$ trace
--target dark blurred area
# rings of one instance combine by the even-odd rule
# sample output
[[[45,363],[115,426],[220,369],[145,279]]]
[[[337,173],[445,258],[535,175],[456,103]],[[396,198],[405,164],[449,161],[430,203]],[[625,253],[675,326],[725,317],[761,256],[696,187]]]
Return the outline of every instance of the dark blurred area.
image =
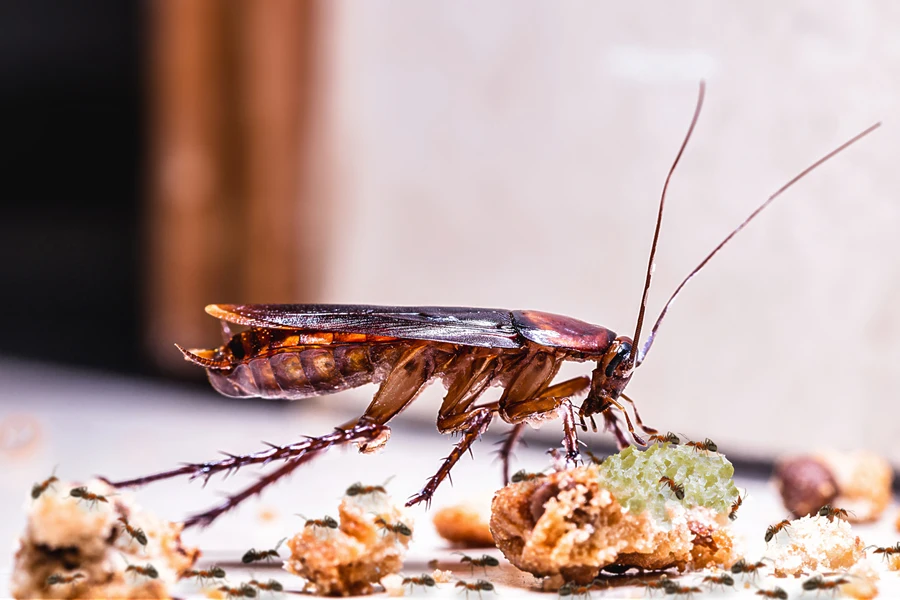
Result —
[[[133,372],[146,370],[139,343],[140,238],[139,219],[144,137],[142,18],[142,4],[109,0],[75,3],[58,0],[10,0],[0,4],[0,111],[3,130],[5,207],[0,225],[0,279],[4,291],[0,296],[5,342],[0,352],[7,355]]]

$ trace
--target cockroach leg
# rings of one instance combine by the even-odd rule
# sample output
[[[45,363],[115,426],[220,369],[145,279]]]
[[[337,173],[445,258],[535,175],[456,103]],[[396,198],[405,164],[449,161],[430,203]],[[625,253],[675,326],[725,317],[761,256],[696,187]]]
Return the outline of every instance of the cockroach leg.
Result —
[[[503,476],[503,482],[504,486],[509,483],[510,473],[510,458],[516,445],[521,437],[526,425],[525,421],[514,425],[510,431],[506,435],[504,439],[500,441],[501,447],[497,452],[502,462]]]
[[[260,478],[252,485],[238,493],[229,497],[224,503],[212,509],[192,516],[185,520],[185,528],[199,525],[204,527],[210,524],[218,517],[250,497],[259,493],[267,487],[333,446],[355,443],[360,444],[378,439],[388,430],[388,426],[374,423],[364,417],[353,427],[347,430],[337,429],[333,433],[317,438],[311,438],[318,443],[312,446],[302,455],[293,457],[286,463],[271,473]]]
[[[571,463],[576,466],[581,460],[580,452],[578,448],[579,442],[577,435],[577,429],[575,423],[575,419],[574,410],[571,401],[566,400],[560,406],[558,410],[562,418],[564,430],[563,444],[566,450],[566,462]]]
[[[604,419],[606,431],[613,433],[617,441],[617,446],[619,450],[622,450],[630,445],[630,442],[621,425],[616,415],[610,410],[606,410],[601,413]],[[593,415],[591,419],[593,422]]]
[[[638,411],[637,407],[634,401],[627,396],[627,395],[623,393],[619,395],[622,398],[630,404],[631,404],[634,414],[635,420],[640,428],[646,433],[651,435],[658,434],[659,430],[647,426],[643,423]]]
[[[429,479],[421,490],[410,498],[406,503],[407,507],[423,502],[428,506],[435,491],[440,484],[449,474],[452,468],[465,452],[469,450],[471,446],[487,429],[493,417],[493,411],[483,408],[468,411],[462,428],[462,439],[457,443],[443,462],[436,474]]]

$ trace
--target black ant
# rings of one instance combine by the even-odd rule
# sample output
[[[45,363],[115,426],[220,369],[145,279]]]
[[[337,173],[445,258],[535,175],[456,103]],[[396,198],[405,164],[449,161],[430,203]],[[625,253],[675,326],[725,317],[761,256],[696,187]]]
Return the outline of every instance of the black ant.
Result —
[[[510,481],[512,483],[517,483],[529,481],[540,478],[545,477],[545,474],[541,473],[530,473],[524,470],[518,471],[511,476]]]
[[[385,494],[387,494],[385,487],[393,477],[389,477],[382,485],[364,486],[361,482],[357,482],[348,487],[344,495],[351,496],[365,495],[379,492]]]
[[[758,571],[760,569],[767,565],[762,561],[758,561],[755,563],[747,563],[744,559],[740,559],[730,567],[731,574],[744,574],[755,575]]]
[[[98,502],[108,503],[108,497],[88,491],[87,486],[81,486],[72,489],[69,495],[76,498],[80,501],[85,501],[90,503],[91,508],[97,505]]]
[[[869,546],[866,549],[875,547],[873,554],[882,554],[884,559],[888,558],[895,554],[900,554],[900,541],[896,545],[887,547]]]
[[[717,444],[710,439],[711,438],[707,438],[701,442],[699,441],[688,441],[685,445],[689,447],[693,447],[697,452],[703,451],[707,453],[711,452],[718,453]]]
[[[671,595],[684,595],[690,597],[695,593],[702,593],[703,590],[701,588],[694,586],[681,586],[676,584],[665,588],[666,594]]]
[[[374,520],[376,525],[382,529],[385,535],[389,532],[400,535],[407,536],[411,536],[412,532],[409,527],[401,522],[399,522],[392,524],[388,523],[383,517],[379,517]]]
[[[802,585],[803,590],[808,591],[820,590],[833,591],[839,586],[850,583],[850,580],[844,577],[832,580],[825,580],[822,575],[816,575],[808,579],[803,582]]]
[[[664,476],[660,478],[659,483],[663,483],[670,488],[673,493],[678,500],[683,500],[685,495],[684,485],[678,484],[672,479],[668,477]]]
[[[649,590],[656,590],[663,589],[667,594],[669,589],[674,589],[678,587],[677,582],[668,578],[666,575],[662,575],[658,580],[652,581],[647,581],[643,583],[643,586]]]
[[[279,546],[288,538],[282,538],[273,549],[270,550],[260,551],[253,549],[248,550],[242,557],[242,563],[247,564],[261,560],[270,561],[274,558],[280,558],[278,551]]]
[[[469,563],[472,570],[472,574],[474,574],[475,567],[483,567],[486,575],[487,573],[487,567],[495,567],[499,566],[499,560],[492,556],[485,554],[479,558],[475,558],[461,553],[456,553],[461,555],[460,563]]]
[[[220,567],[214,565],[207,570],[189,570],[184,572],[181,576],[182,578],[191,577],[197,577],[198,582],[202,585],[204,581],[219,579],[223,579],[227,576],[225,570]]]
[[[35,500],[41,496],[47,489],[51,487],[53,483],[60,481],[55,475],[56,467],[53,471],[50,477],[43,481],[39,483],[35,483],[32,488],[31,493],[31,497]]]
[[[834,508],[830,505],[826,504],[820,508],[817,514],[820,517],[826,517],[831,523],[836,517],[842,520],[848,520],[849,513],[846,509]]]
[[[467,599],[470,591],[477,591],[481,598],[481,591],[494,591],[494,587],[492,583],[484,580],[478,580],[475,582],[468,582],[460,580],[455,585],[455,587],[465,589]]]
[[[777,523],[769,526],[766,531],[765,536],[764,535],[766,544],[771,541],[777,534],[786,528],[791,526],[791,522],[789,520],[785,519]]]
[[[423,574],[418,577],[405,577],[402,581],[402,585],[410,585],[410,590],[416,585],[424,587],[433,587],[437,584],[434,579],[431,575]]]
[[[733,521],[737,519],[737,511],[741,506],[743,501],[743,497],[739,494],[736,499],[731,505],[729,515],[729,519]],[[745,493],[746,496],[746,490]]]
[[[564,583],[558,590],[559,597],[577,596],[580,597],[589,597],[594,585],[593,583],[585,585],[579,585],[572,581]]]
[[[339,528],[339,523],[333,517],[327,516],[321,519],[307,519],[301,515],[297,515],[305,519],[305,527],[317,527],[335,529]]]
[[[278,581],[274,579],[271,579],[266,582],[262,582],[252,579],[245,585],[254,586],[260,590],[275,592],[282,592],[284,589],[282,584]]]
[[[148,542],[148,539],[144,531],[140,528],[136,528],[130,525],[126,517],[121,515],[118,519],[123,525],[124,531],[126,532],[136,541],[142,546],[146,546]]]
[[[760,589],[754,594],[768,598],[779,600],[787,600],[788,596],[787,592],[783,589],[779,587],[775,587],[775,588],[771,590]]]
[[[45,583],[47,587],[55,585],[74,584],[72,585],[79,583],[79,580],[85,579],[87,577],[82,573],[76,573],[68,576],[60,573],[53,574],[48,577]]]
[[[239,588],[235,588],[224,585],[220,586],[218,590],[225,593],[228,598],[239,598],[243,597],[248,598],[253,598],[257,597],[257,590],[247,583],[241,583]]]
[[[658,434],[654,434],[649,436],[648,441],[650,443],[669,443],[673,445],[678,445],[681,443],[681,439],[675,434],[669,431],[666,435]]]
[[[137,565],[128,565],[125,571],[126,573],[131,572],[137,575],[142,575],[151,579],[157,579],[159,575],[157,569],[149,563],[143,566]]]
[[[730,575],[726,574],[722,574],[717,576],[707,576],[701,581],[704,583],[708,583],[712,589],[713,586],[729,586],[734,587],[734,579]]]

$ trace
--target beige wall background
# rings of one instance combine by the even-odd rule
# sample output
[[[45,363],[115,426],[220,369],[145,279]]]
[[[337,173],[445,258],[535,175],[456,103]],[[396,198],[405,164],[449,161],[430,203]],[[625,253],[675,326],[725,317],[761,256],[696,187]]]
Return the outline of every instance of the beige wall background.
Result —
[[[705,110],[671,187],[649,312],[654,317],[681,278],[761,201],[812,161],[877,120],[885,121],[882,129],[802,182],[711,263],[680,297],[629,389],[648,423],[697,438],[710,435],[726,450],[760,458],[821,446],[877,449],[900,465],[898,409],[900,342],[900,168],[900,5],[883,2],[542,2],[533,0],[438,2],[384,1],[328,3],[324,46],[314,190],[333,207],[332,226],[321,253],[298,258],[327,261],[324,301],[530,308],[567,314],[629,334],[633,331],[659,191],[692,115],[699,79],[709,82]],[[433,389],[411,412],[433,419],[441,390]],[[590,372],[585,364],[566,373]]]

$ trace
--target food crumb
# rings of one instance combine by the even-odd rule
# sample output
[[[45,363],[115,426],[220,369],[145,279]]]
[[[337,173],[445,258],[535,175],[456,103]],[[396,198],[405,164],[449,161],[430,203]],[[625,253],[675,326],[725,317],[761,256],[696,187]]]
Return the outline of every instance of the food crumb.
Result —
[[[436,583],[450,583],[452,580],[452,571],[446,570],[434,569],[432,576]]]
[[[387,575],[380,580],[381,585],[384,587],[385,591],[389,597],[400,597],[405,595],[405,589],[403,583],[403,577],[400,575],[395,573],[393,574]]]
[[[776,576],[798,576],[807,571],[835,571],[850,568],[865,556],[864,544],[859,537],[852,534],[850,523],[838,518],[830,519],[824,517],[808,516],[791,521],[784,534],[777,535],[769,545],[766,555],[772,562]]]
[[[490,502],[486,499],[484,508],[480,508],[477,504],[470,502],[442,508],[436,511],[432,520],[436,530],[441,537],[447,541],[460,546],[469,548],[494,547],[494,541],[491,534],[489,522],[490,514]]]
[[[840,586],[840,591],[844,594],[852,598],[866,600],[877,597],[878,593],[877,581],[879,580],[879,576],[876,570],[869,560],[861,560],[850,568],[847,572],[849,583]]]

